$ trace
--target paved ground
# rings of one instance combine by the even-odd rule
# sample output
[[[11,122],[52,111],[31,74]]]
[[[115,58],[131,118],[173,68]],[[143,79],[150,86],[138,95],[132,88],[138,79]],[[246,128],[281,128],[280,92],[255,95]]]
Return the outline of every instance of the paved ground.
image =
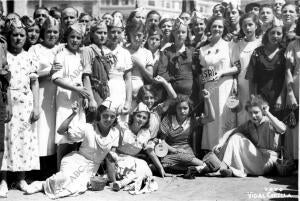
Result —
[[[172,177],[163,179],[161,178],[156,178],[159,185],[159,190],[150,194],[138,195],[133,196],[124,191],[116,192],[111,191],[108,186],[102,191],[95,192],[89,191],[82,195],[75,197],[71,197],[59,199],[57,200],[71,201],[75,201],[79,200],[84,201],[146,201],[155,201],[187,201],[210,200],[226,200],[230,201],[239,200],[275,200],[273,201],[282,200],[282,201],[289,200],[298,200],[298,176],[292,176],[290,177],[259,177],[237,178],[204,177],[198,177],[194,180],[187,180],[180,177]],[[2,200],[21,201],[27,201],[50,200],[42,193],[31,195],[23,195],[19,190],[10,190],[8,198]]]

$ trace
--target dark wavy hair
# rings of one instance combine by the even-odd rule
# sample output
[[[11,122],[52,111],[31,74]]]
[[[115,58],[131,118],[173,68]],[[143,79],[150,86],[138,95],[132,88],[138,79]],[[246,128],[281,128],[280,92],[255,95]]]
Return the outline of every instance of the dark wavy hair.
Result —
[[[159,12],[155,10],[152,10],[148,12],[146,17],[146,21],[150,16],[150,15],[155,14],[159,16],[159,22],[161,20],[161,16]]]
[[[134,120],[133,119],[136,114],[140,112],[133,112],[129,117],[128,124],[129,126],[132,125]],[[150,125],[149,121],[150,123],[150,113],[148,113],[148,119],[144,126],[141,127],[141,129],[148,129]]]
[[[282,35],[283,33],[282,38],[286,37],[285,36],[285,34],[283,30],[283,26],[279,26],[273,25],[271,27],[267,29],[267,30],[264,34],[262,38],[262,42],[263,46],[266,46],[269,42],[269,40],[268,35],[271,30],[276,27],[281,27],[282,31]],[[279,45],[281,46],[281,42]]]
[[[254,23],[255,23],[257,27],[255,31],[256,38],[257,37],[259,37],[262,33],[262,31],[260,23],[259,18],[258,16],[252,13],[247,13],[243,15],[242,15],[239,21],[239,24],[241,28],[240,31],[240,35],[241,37],[245,37],[245,34],[242,28],[243,21],[248,18],[251,18]]]
[[[126,26],[125,30],[125,34],[129,43],[131,43],[130,35],[128,34],[132,33],[141,32],[143,33],[145,38],[146,38],[146,27],[144,23],[140,21],[136,21],[138,22],[132,22]]]
[[[175,116],[177,115],[176,108],[179,104],[183,102],[187,102],[189,107],[189,116],[191,116],[191,111],[193,111],[194,107],[194,105],[192,101],[188,95],[178,94],[176,99],[175,100],[170,106],[168,110],[168,114],[171,115],[175,115]]]
[[[213,16],[208,20],[207,25],[205,31],[204,31],[206,35],[210,36],[211,35],[210,30],[213,23],[217,20],[221,20],[223,22],[224,28],[222,36],[223,37],[228,33],[229,29],[229,25],[225,18],[218,16]]]
[[[101,114],[107,110],[108,108],[102,105],[100,105],[99,107],[98,105],[97,111],[95,116],[95,120],[97,121],[100,121],[101,119]],[[118,119],[116,114],[116,118],[111,127],[113,127],[117,125],[118,123]]]
[[[155,98],[157,94],[156,88],[152,85],[143,85],[139,90],[137,96],[137,103],[139,103],[143,101],[143,97],[145,96],[146,92],[149,92],[153,94]],[[150,107],[149,109],[151,109]]]
[[[248,112],[249,108],[254,107],[256,107],[256,106],[262,109],[262,106],[267,105],[269,104],[264,100],[262,96],[258,95],[253,95],[253,93],[250,97],[250,99],[246,102],[245,107],[246,112],[247,110]]]

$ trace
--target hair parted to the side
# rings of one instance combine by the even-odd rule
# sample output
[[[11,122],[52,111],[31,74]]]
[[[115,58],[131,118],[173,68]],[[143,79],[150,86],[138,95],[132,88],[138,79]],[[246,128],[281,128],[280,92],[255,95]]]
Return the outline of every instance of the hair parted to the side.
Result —
[[[263,98],[261,95],[253,95],[253,93],[250,97],[250,99],[246,102],[245,107],[246,112],[247,110],[248,112],[249,108],[254,107],[258,107],[262,109],[262,106],[268,105],[268,104]]]
[[[251,18],[252,20],[256,25],[255,35],[258,39],[259,35],[260,37],[262,33],[261,25],[260,24],[259,17],[256,15],[252,13],[247,13],[243,15],[242,15],[239,21],[240,28],[241,27],[242,27],[243,21],[248,18]],[[240,33],[241,37],[245,37],[245,34],[242,28],[240,29]]]
[[[101,105],[97,108],[96,113],[95,120],[98,121],[102,120],[101,119],[101,114],[107,110],[108,108],[102,105]],[[118,123],[118,118],[116,118],[112,125],[110,126],[112,127],[116,126]],[[116,116],[117,117],[117,113]]]

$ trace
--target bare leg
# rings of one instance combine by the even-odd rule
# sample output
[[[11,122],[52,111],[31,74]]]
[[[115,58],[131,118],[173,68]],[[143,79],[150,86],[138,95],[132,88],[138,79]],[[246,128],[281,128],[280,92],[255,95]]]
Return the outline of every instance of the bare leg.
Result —
[[[6,171],[2,171],[1,173],[1,177],[0,192],[0,198],[3,197],[5,197],[6,198],[8,193],[7,178],[7,173]]]

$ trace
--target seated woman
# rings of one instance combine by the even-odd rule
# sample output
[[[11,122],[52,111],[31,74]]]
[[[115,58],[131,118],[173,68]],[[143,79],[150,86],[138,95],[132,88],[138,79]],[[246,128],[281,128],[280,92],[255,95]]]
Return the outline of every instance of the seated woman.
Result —
[[[252,95],[245,108],[249,115],[250,120],[239,126],[239,127],[224,134],[218,145],[213,148],[214,152],[221,154],[220,150],[224,148],[224,155],[222,158],[223,162],[230,168],[221,170],[220,171],[221,175],[226,176],[234,175],[235,176],[244,177],[248,175],[264,175],[268,173],[273,169],[278,156],[277,150],[279,134],[285,133],[286,127],[284,123],[279,120],[269,112],[269,106],[259,95],[257,96]],[[228,169],[230,173],[232,174],[228,174]]]
[[[163,157],[161,161],[163,167],[173,171],[187,171],[189,166],[196,166],[196,169],[200,170],[205,168],[206,166],[201,160],[196,157],[190,144],[193,134],[194,129],[201,124],[205,124],[210,122],[215,119],[215,113],[210,98],[210,93],[206,90],[202,91],[204,97],[206,112],[205,110],[206,115],[202,115],[199,117],[195,117],[191,102],[188,96],[184,95],[178,95],[175,103],[170,107],[169,114],[164,117],[160,126],[160,137],[168,148],[168,152],[167,156]]]
[[[61,162],[60,171],[49,178],[45,181],[36,181],[29,185],[27,192],[29,195],[43,190],[48,197],[54,199],[62,197],[77,195],[86,191],[91,177],[95,175],[100,165],[112,147],[118,146],[119,137],[120,133],[119,129],[115,127],[117,124],[117,109],[114,103],[107,98],[97,109],[97,120],[91,124],[83,123],[75,125],[72,121],[77,114],[78,110],[78,105],[73,108],[73,112],[61,125],[58,130],[58,133],[64,135],[69,139],[74,141],[79,139],[83,140],[81,145],[79,151],[74,151],[63,157]]]
[[[108,158],[107,163],[108,175],[111,181],[113,182],[112,185],[113,190],[117,191],[138,179],[148,177],[153,175],[145,160],[135,158],[143,150],[147,150],[148,146],[148,142],[151,137],[149,127],[150,112],[147,106],[143,103],[139,103],[133,112],[134,113],[130,116],[128,124],[120,125],[121,134],[118,149],[117,147],[116,152],[111,151]]]

